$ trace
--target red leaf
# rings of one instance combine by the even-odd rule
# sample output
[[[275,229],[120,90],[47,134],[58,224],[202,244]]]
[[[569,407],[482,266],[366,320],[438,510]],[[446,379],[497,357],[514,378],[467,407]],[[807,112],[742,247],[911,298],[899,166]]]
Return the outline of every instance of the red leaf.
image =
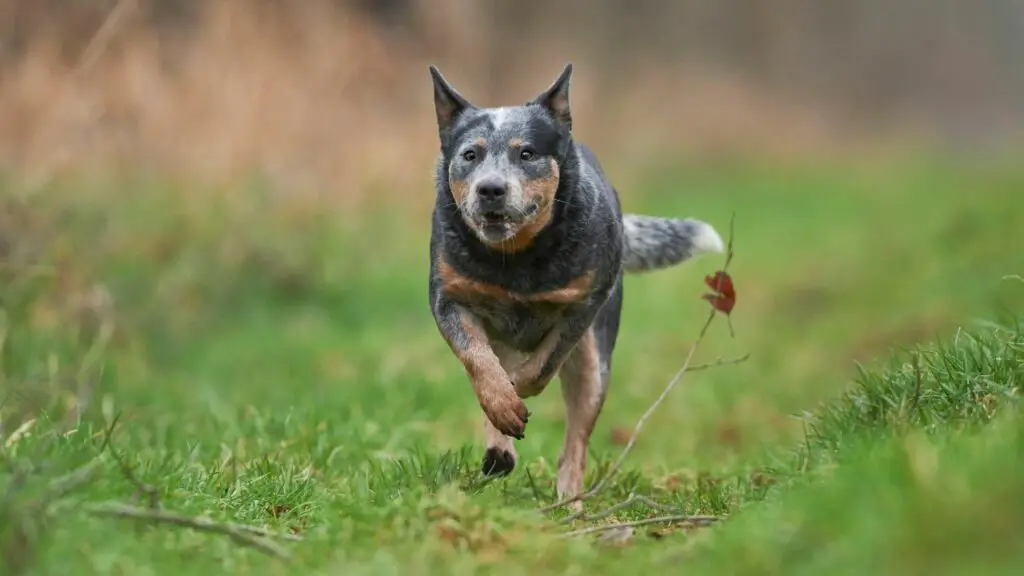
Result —
[[[711,294],[705,294],[701,297],[706,300],[717,310],[725,314],[729,315],[735,306],[736,298],[736,294],[731,277],[725,271],[718,271],[713,275],[705,276],[705,283],[715,292]]]

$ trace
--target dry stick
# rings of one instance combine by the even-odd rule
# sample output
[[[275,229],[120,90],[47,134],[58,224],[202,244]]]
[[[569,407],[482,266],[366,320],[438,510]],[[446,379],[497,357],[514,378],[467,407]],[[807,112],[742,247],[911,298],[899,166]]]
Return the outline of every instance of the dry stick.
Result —
[[[219,523],[207,517],[191,517],[170,512],[159,510],[159,494],[156,488],[139,480],[131,468],[120,456],[111,444],[112,434],[123,413],[118,411],[105,433],[103,449],[108,449],[126,479],[135,486],[134,499],[145,494],[148,498],[149,509],[114,502],[86,507],[88,513],[99,516],[126,518],[157,523],[169,524],[191,528],[198,531],[226,535],[241,544],[279,558],[289,558],[288,551],[266,539],[275,538],[296,541],[302,541],[300,536],[283,533],[278,533],[254,526],[228,523]]]
[[[159,492],[156,487],[145,483],[139,480],[132,469],[114,448],[112,444],[112,440],[113,432],[122,416],[124,411],[119,411],[112,419],[104,435],[104,441],[101,448],[101,453],[105,450],[109,450],[110,454],[119,467],[122,474],[135,488],[133,499],[137,502],[141,496],[145,495],[150,508],[159,508]]]
[[[541,508],[543,514],[570,504],[588,499],[599,493],[607,483],[609,479],[616,474],[635,445],[646,422],[663,401],[686,372],[690,371],[690,365],[695,354],[717,314],[717,310],[712,308],[707,319],[690,349],[682,366],[668,383],[659,396],[638,421],[633,433],[624,449],[609,470],[595,485],[585,492]],[[726,271],[733,258],[733,253],[735,213],[730,218],[730,229],[725,262],[721,271]],[[732,363],[738,363],[748,358],[748,354]],[[578,517],[583,514],[577,512],[574,516]]]
[[[922,373],[920,365],[920,352],[915,352],[912,363],[915,377],[915,390],[912,405],[912,410],[918,411],[922,384]]]
[[[665,511],[678,513],[682,511],[674,507],[661,504],[647,497],[634,494],[631,494],[627,499],[606,509],[600,513],[592,514],[584,514],[581,512],[565,518],[559,521],[559,524],[567,524],[577,520],[585,522],[590,522],[603,519],[619,511],[630,507],[635,504],[644,504],[653,509],[665,512]]]
[[[566,505],[585,500],[599,493],[611,478],[616,474],[623,464],[625,459],[634,447],[643,428],[649,418],[660,405],[682,377],[689,369],[689,365],[698,348],[700,343],[717,314],[712,310],[697,339],[691,347],[682,367],[669,382],[660,395],[637,422],[634,431],[627,444],[607,473],[592,488],[580,494],[541,508],[541,512],[548,512]]]
[[[268,539],[273,538],[295,541],[301,541],[300,536],[282,533],[277,533],[253,526],[217,522],[207,517],[192,517],[165,511],[127,505],[116,502],[86,507],[87,512],[93,515],[128,519],[159,524],[168,524],[192,529],[201,532],[224,535],[233,539],[236,543],[253,548],[272,556],[285,559],[290,557],[289,551]]]
[[[692,346],[686,361],[683,366],[665,388],[659,397],[639,420],[627,445],[613,465],[603,477],[600,482],[578,498],[579,502],[597,494],[607,482],[621,467],[626,457],[635,444],[645,423],[679,380],[685,373],[725,365],[738,364],[748,360],[750,353],[734,359],[723,360],[691,367],[687,365],[692,358],[710,323],[710,318],[696,343]],[[561,520],[560,523],[568,523],[578,520],[589,521],[605,517],[633,503],[643,501],[652,507],[659,508],[667,508],[663,505],[656,504],[652,500],[632,495],[625,501],[615,505],[601,513],[588,516],[581,510]],[[560,506],[572,503],[575,500],[569,499],[563,502],[554,504],[541,510],[545,512]]]
[[[701,371],[712,368],[721,366],[739,364],[744,362],[750,358],[750,352],[739,357],[727,359],[717,359],[713,362],[692,366],[687,369],[687,372],[692,372]]]
[[[698,526],[707,526],[721,519],[716,516],[682,515],[672,515],[656,517],[635,521],[595,526],[565,533],[558,535],[559,538],[567,538],[618,529],[635,527],[654,524],[682,524]]]
[[[100,469],[102,462],[101,457],[98,456],[88,463],[74,470],[68,474],[60,477],[51,482],[48,487],[44,499],[45,502],[51,502],[61,498],[80,486],[89,483]]]

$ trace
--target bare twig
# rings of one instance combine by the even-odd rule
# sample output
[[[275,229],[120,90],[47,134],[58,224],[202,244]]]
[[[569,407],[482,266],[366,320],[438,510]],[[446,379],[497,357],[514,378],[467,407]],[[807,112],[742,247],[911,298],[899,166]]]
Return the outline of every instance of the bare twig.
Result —
[[[93,479],[100,468],[102,463],[102,456],[97,456],[93,460],[65,475],[51,481],[41,502],[45,505],[56,500],[60,499],[79,487],[88,483]]]
[[[594,514],[585,514],[582,510],[559,521],[560,524],[567,524],[576,521],[590,522],[603,519],[622,510],[629,508],[636,504],[643,504],[655,510],[662,512],[680,513],[681,511],[673,507],[658,503],[647,497],[630,493],[630,496],[625,500],[608,508],[601,512]]]
[[[750,358],[750,352],[742,356],[728,359],[717,359],[713,362],[691,366],[687,370],[687,372],[694,372],[722,366],[739,364],[744,362]]]
[[[727,248],[726,259],[722,269],[723,271],[727,270],[732,260],[734,254],[733,250],[734,236],[735,212],[733,212],[730,218],[729,231],[729,238]],[[726,319],[730,334],[731,337],[735,338],[735,334],[730,315],[726,315]]]
[[[119,467],[123,475],[135,488],[133,495],[133,501],[137,502],[141,496],[145,495],[147,499],[147,503],[150,508],[155,509],[159,507],[159,492],[156,487],[145,483],[139,480],[132,469],[112,446],[111,439],[113,430],[123,413],[119,411],[114,417],[106,433],[103,446],[109,448],[109,452]]]
[[[722,518],[715,516],[681,515],[672,515],[655,517],[635,521],[594,526],[565,533],[558,536],[560,538],[567,538],[625,528],[629,528],[655,524],[677,524],[695,526],[706,526],[718,521]]]
[[[913,410],[918,410],[922,385],[922,373],[920,365],[920,353],[914,353],[912,361],[912,365],[914,370],[915,380],[915,391],[911,409]]]
[[[610,480],[621,468],[626,458],[633,449],[646,422],[663,402],[671,391],[687,372],[727,364],[738,364],[749,358],[749,354],[734,360],[724,361],[720,360],[706,365],[691,366],[692,361],[717,314],[716,310],[712,308],[696,339],[690,347],[682,366],[664,388],[661,393],[637,422],[629,441],[608,471],[589,489],[575,496],[541,507],[540,512],[546,513],[565,506],[591,498],[601,492]],[[730,219],[730,229],[725,262],[721,271],[726,271],[733,258],[733,245],[735,213]],[[569,518],[576,519],[582,517],[582,513],[578,512]],[[625,503],[611,507],[617,510]]]
[[[696,340],[692,345],[682,366],[665,387],[659,396],[638,421],[627,444],[606,474],[590,489],[580,494],[541,508],[541,512],[548,512],[573,503],[582,501],[594,496],[603,490],[608,481],[618,472],[627,457],[634,447],[647,421],[657,409],[680,380],[690,369],[690,364],[694,356],[716,315],[716,311],[712,310],[704,324]],[[720,363],[730,363],[734,364],[744,361],[749,355],[733,361]],[[713,363],[702,367],[707,368],[717,364]]]
[[[113,502],[104,504],[88,506],[86,509],[91,515],[129,519],[159,524],[167,524],[187,528],[198,531],[228,536],[241,545],[251,547],[269,555],[287,559],[290,555],[287,550],[269,539],[274,538],[300,542],[301,537],[291,534],[273,532],[258,527],[239,524],[217,522],[208,517],[201,516],[193,517],[166,511],[139,507]]]

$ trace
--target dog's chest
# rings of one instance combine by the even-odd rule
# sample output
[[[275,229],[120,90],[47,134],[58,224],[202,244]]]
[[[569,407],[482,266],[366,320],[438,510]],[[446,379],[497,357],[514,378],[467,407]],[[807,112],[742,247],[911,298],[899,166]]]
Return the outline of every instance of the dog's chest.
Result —
[[[568,312],[589,305],[596,272],[592,269],[566,274],[563,281],[540,284],[521,276],[517,279],[503,278],[499,273],[479,273],[471,275],[450,265],[444,257],[437,261],[436,273],[442,291],[449,298],[459,303],[482,321],[491,339],[521,351],[532,351],[552,328],[562,322]]]
[[[491,340],[500,342],[520,351],[534,350],[546,334],[561,321],[568,305],[543,302],[523,302],[482,298],[463,303],[466,307],[482,321]]]

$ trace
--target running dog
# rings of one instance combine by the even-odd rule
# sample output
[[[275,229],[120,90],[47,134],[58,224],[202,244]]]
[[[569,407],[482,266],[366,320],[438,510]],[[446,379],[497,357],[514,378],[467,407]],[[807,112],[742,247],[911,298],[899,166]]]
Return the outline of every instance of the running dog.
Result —
[[[435,175],[436,196],[430,244],[429,301],[439,332],[464,367],[482,410],[486,448],[482,466],[486,475],[507,475],[517,463],[513,439],[523,439],[530,414],[522,399],[540,394],[556,374],[559,378],[567,416],[564,443],[558,462],[557,489],[560,498],[576,497],[582,490],[589,439],[606,397],[623,300],[623,274],[662,269],[707,252],[723,252],[723,241],[713,226],[699,220],[666,218],[622,213],[618,195],[591,150],[573,139],[569,92],[572,68],[570,63],[550,87],[525,105],[491,108],[474,106],[451,85],[434,65],[430,65],[440,146]]]

